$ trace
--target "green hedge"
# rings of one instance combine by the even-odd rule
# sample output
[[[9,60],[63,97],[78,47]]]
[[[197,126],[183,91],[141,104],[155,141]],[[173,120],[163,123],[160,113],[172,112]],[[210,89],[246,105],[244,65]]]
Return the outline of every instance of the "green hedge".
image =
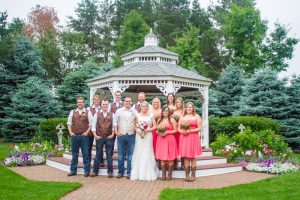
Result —
[[[67,124],[67,118],[48,118],[50,119],[45,119],[41,121],[38,128],[39,130],[39,134],[43,139],[50,140],[57,142],[57,134],[55,134],[59,131],[56,128],[57,125],[61,123],[65,126],[65,129],[63,130],[64,134],[63,136],[64,136],[68,135]]]
[[[251,129],[253,131],[258,131],[265,130],[269,129],[274,131],[276,133],[274,134],[279,134],[280,130],[280,124],[276,121],[268,118],[262,117],[242,116],[238,116],[240,117],[234,117],[214,118],[210,118],[209,121],[209,130],[210,142],[214,142],[216,135],[222,133],[227,134],[231,136],[235,133],[241,132],[238,128],[240,124],[242,124],[246,127]]]

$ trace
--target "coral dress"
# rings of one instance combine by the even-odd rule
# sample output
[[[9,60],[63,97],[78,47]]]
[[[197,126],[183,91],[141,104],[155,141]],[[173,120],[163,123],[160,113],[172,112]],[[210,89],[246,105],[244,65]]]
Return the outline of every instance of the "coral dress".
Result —
[[[153,140],[153,144],[154,154],[156,150],[156,143],[158,135],[155,129],[154,131],[153,129],[152,134]],[[155,116],[155,117],[160,116],[160,114],[156,115]]]
[[[196,158],[196,157],[201,155],[202,153],[201,143],[200,138],[198,132],[194,132],[196,133],[190,133],[186,135],[182,134],[180,134],[179,143],[179,154],[181,157],[192,158]],[[191,119],[187,120],[190,126],[190,130],[198,127],[197,121],[196,117],[195,119]]]
[[[169,134],[165,136],[162,136],[158,135],[156,143],[156,149],[155,153],[156,159],[161,160],[169,160],[167,161],[175,160],[178,156],[178,149],[176,141],[174,134]],[[166,126],[166,130],[173,130],[172,124],[170,123],[169,122]]]

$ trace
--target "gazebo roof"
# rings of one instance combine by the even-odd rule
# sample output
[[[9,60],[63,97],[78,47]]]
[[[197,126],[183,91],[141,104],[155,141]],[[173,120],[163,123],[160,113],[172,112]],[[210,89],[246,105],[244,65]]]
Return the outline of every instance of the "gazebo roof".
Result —
[[[148,46],[144,46],[128,53],[121,56],[122,58],[129,55],[139,53],[160,53],[167,54],[175,56],[179,56],[178,54],[170,51],[161,47],[152,45],[146,45]]]
[[[160,62],[133,62],[111,71],[99,76],[92,79],[87,80],[91,81],[99,79],[104,79],[108,77],[158,77],[162,76],[163,77],[170,76],[184,78],[197,80],[202,81],[211,81],[211,79],[205,77],[200,75],[196,72],[189,70],[188,70],[177,65],[172,63]]]

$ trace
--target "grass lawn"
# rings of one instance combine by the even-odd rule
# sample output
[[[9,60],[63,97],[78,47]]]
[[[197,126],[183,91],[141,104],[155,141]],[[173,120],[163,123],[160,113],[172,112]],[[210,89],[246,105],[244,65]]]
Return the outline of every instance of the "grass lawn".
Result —
[[[0,164],[0,199],[21,199],[23,200],[28,199],[32,200],[33,199],[58,199],[68,193],[80,187],[80,183],[74,183],[52,182],[48,182],[32,181],[25,178],[13,172]],[[7,144],[0,143],[0,163],[8,155],[9,149],[9,145]]]
[[[248,184],[233,186],[225,188],[217,189],[165,189],[161,192],[159,200],[186,200],[212,200],[216,199],[229,200],[237,200],[244,199],[251,200],[249,199],[258,200],[268,199],[277,200],[296,200],[300,199],[300,171],[296,171],[298,172],[278,176],[268,179]],[[300,155],[295,153],[295,155],[300,161]]]

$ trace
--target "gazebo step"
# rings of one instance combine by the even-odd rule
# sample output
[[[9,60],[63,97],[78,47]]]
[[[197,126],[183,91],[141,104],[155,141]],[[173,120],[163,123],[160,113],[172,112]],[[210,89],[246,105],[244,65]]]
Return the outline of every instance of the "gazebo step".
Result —
[[[231,164],[224,163],[220,164],[213,164],[201,165],[197,166],[196,175],[197,177],[214,175],[240,171],[242,170],[242,166],[238,164]],[[64,171],[69,172],[71,160],[63,157],[55,157],[47,159],[46,164],[53,167]],[[185,178],[185,174],[184,170],[174,170],[173,173],[173,177],[176,178]],[[104,167],[100,167],[99,171],[99,175],[107,175],[107,168],[106,166]],[[78,174],[83,174],[84,172],[83,167],[83,163],[79,161],[78,166]],[[116,165],[113,166],[113,171],[114,175],[117,175],[118,170]],[[161,170],[158,175],[161,176]],[[92,170],[92,166],[91,166],[91,172]]]
[[[197,166],[200,165],[217,164],[227,163],[227,159],[222,157],[212,156],[199,156],[197,159]],[[65,152],[67,153],[64,153],[63,157],[71,160],[72,158],[72,154],[69,152]],[[113,156],[113,165],[117,165],[118,163],[118,158],[117,156]],[[83,162],[82,154],[80,153],[78,158],[79,162]],[[92,164],[94,163],[95,155],[92,155]],[[177,159],[179,167],[181,164],[181,159]],[[104,161],[106,164],[106,157],[104,154]],[[127,162],[126,160],[128,160],[125,157],[125,166]]]

